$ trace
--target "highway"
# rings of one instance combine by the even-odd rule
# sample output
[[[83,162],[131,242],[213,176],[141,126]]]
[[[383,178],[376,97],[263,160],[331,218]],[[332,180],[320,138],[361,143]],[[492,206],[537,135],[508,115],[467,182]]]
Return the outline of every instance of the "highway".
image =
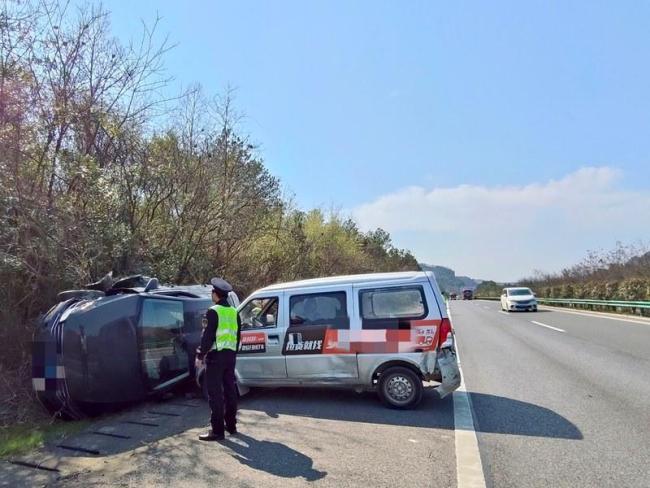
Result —
[[[558,487],[607,486],[650,487],[650,322],[606,318],[592,314],[581,314],[544,308],[538,312],[501,313],[499,302],[477,301],[450,301],[450,308],[455,329],[466,387],[470,394],[481,459],[487,486],[503,487],[546,486]]]
[[[60,486],[64,487],[107,486],[352,487],[566,487],[650,487],[650,321],[545,310],[535,313],[502,313],[497,301],[450,301],[450,307],[467,394],[459,391],[441,401],[430,387],[417,410],[397,411],[383,407],[375,394],[331,389],[258,389],[240,399],[240,435],[223,443],[200,443],[196,437],[207,427],[209,412],[206,402],[198,398],[173,397],[160,402],[141,405],[95,421],[81,433],[14,460],[24,464],[3,463],[0,467],[0,486]],[[468,435],[475,439],[478,484],[467,484],[467,472],[472,470],[472,452],[458,447]],[[469,398],[466,420],[459,422],[461,399]]]

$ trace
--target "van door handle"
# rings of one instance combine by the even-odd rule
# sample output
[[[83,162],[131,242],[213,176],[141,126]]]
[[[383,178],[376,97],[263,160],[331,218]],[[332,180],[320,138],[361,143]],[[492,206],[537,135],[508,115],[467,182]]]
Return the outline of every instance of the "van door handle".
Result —
[[[269,344],[279,344],[279,335],[277,334],[269,334],[268,336]]]

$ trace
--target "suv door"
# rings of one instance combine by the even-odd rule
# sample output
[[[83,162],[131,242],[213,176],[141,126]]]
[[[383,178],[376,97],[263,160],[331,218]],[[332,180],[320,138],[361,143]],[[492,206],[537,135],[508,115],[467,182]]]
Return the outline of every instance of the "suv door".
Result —
[[[282,294],[270,294],[249,299],[239,310],[239,314],[241,322],[241,341],[237,357],[237,371],[241,380],[276,379],[285,379],[287,375],[285,359],[282,353],[285,330],[283,326],[284,314],[281,304]]]
[[[353,315],[352,286],[333,287],[303,291],[287,292],[289,315],[287,319],[287,331],[283,351],[286,358],[287,372],[289,379],[315,379],[326,380],[358,378],[358,368],[355,354],[349,348],[341,348],[340,343],[349,343],[349,337],[350,319]]]
[[[140,321],[138,325],[138,339],[141,363],[147,389],[151,391],[161,390],[189,376],[189,362],[184,339],[184,309],[182,301],[162,297],[158,298],[145,298],[142,303],[142,311]]]

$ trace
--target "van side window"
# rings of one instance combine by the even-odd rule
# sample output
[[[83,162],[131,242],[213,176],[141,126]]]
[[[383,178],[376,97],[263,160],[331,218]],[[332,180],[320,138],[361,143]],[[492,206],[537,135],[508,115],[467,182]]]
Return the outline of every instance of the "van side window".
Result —
[[[347,307],[346,292],[340,292],[318,293],[302,295],[295,295],[290,298],[290,325],[295,326],[318,325],[327,325],[335,329],[349,329],[349,318],[347,312]]]
[[[278,298],[273,297],[271,298],[256,298],[247,303],[239,312],[242,329],[249,329],[269,327],[274,327],[277,325],[278,309]]]
[[[428,314],[428,310],[422,286],[399,287],[361,290],[359,294],[360,308],[363,329],[410,329],[410,320],[417,320],[425,318]]]

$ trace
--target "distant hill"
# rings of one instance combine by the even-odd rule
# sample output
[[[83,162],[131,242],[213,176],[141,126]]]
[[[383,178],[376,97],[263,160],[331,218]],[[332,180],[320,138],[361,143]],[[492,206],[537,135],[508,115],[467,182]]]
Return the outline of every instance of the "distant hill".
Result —
[[[420,267],[423,271],[432,271],[436,277],[438,284],[443,292],[452,293],[459,293],[462,289],[467,288],[475,289],[477,287],[481,280],[477,280],[464,276],[456,276],[455,271],[449,268],[442,266],[419,263]]]

